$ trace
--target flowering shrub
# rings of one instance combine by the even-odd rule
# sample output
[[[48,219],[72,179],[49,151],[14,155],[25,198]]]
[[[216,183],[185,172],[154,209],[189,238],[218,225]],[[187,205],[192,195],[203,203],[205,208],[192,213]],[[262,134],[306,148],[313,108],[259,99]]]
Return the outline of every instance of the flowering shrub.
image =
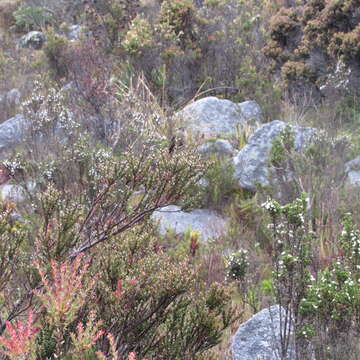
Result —
[[[247,272],[248,265],[249,265],[247,257],[247,251],[242,249],[238,251],[229,255],[226,259],[227,277],[231,279],[238,280],[242,280],[245,276]]]
[[[328,320],[329,326],[333,332],[337,329],[342,331],[344,330],[348,331],[352,325],[353,318],[359,314],[359,284],[353,279],[354,274],[348,270],[343,268],[341,262],[334,264],[330,269],[326,269],[320,274],[317,282],[313,281],[309,286],[309,291],[303,299],[301,305],[301,310],[302,314],[316,318],[324,318],[325,314],[330,317]]]
[[[340,240],[339,255],[329,266],[314,273],[315,250],[317,241],[315,233],[310,230],[307,208],[309,199],[304,196],[284,206],[273,200],[269,200],[262,205],[270,215],[269,231],[272,235],[273,284],[276,302],[285,308],[285,315],[280,326],[282,350],[285,357],[292,337],[295,336],[296,352],[302,356],[308,356],[311,348],[323,359],[339,351],[334,344],[336,338],[342,338],[348,332],[356,334],[358,329],[355,325],[360,314],[359,257],[359,231],[354,228],[350,215],[346,215],[344,221],[344,229]],[[343,339],[349,348],[356,345],[350,343]]]
[[[272,282],[277,303],[285,309],[285,315],[281,322],[280,327],[281,347],[280,351],[282,358],[286,357],[288,352],[292,331],[292,322],[296,332],[302,321],[299,312],[300,301],[303,297],[308,285],[310,278],[309,266],[311,261],[311,242],[313,241],[311,233],[307,233],[306,216],[307,200],[304,194],[302,197],[284,206],[273,200],[269,200],[262,205],[269,213],[271,221],[268,226],[269,230],[272,235],[272,253],[271,253],[273,268]],[[298,341],[297,346],[299,352],[300,344]]]
[[[191,254],[177,255],[166,252],[147,220],[154,210],[175,203],[187,205],[193,201],[190,191],[204,174],[207,166],[191,146],[184,144],[170,152],[167,140],[161,133],[162,119],[150,111],[151,119],[138,111],[144,103],[133,92],[122,92],[119,96],[119,103],[128,116],[137,117],[132,127],[127,127],[119,121],[119,133],[122,137],[127,130],[130,136],[113,143],[100,142],[68,108],[66,98],[54,88],[45,90],[36,86],[36,92],[24,102],[23,109],[29,121],[29,135],[18,153],[6,160],[4,164],[12,182],[22,184],[30,181],[36,185],[34,192],[26,192],[26,200],[21,204],[15,205],[21,221],[11,220],[15,206],[6,208],[0,218],[0,246],[4,246],[4,258],[0,257],[0,303],[0,333],[5,331],[5,321],[12,321],[29,308],[37,312],[40,330],[32,337],[32,352],[39,359],[55,358],[89,360],[108,358],[119,359],[163,358],[172,359],[201,355],[220,341],[222,331],[231,324],[235,317],[226,287],[217,284],[207,290],[194,262],[195,253],[198,246],[195,234],[191,246]],[[15,255],[19,263],[14,266]]]
[[[343,261],[345,261],[349,268],[353,273],[356,277],[357,282],[359,282],[360,274],[360,231],[354,226],[351,215],[350,213],[346,213],[343,222],[343,230],[341,234],[340,245],[343,251]]]
[[[320,273],[316,282],[314,278],[307,295],[303,300],[302,305],[302,311],[308,315],[317,316],[321,317],[321,313],[330,315],[332,329],[338,328],[342,329],[347,328],[351,328],[353,316],[358,317],[360,309],[359,296],[360,288],[359,284],[360,274],[360,269],[359,244],[360,234],[359,230],[354,227],[350,214],[346,214],[343,223],[343,229],[340,240],[340,246],[342,253],[336,262]]]

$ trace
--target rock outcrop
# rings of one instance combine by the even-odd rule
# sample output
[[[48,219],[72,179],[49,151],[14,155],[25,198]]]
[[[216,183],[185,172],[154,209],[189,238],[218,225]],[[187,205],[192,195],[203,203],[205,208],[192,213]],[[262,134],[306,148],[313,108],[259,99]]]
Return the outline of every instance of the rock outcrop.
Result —
[[[216,139],[218,140],[212,141],[206,142],[206,143],[198,147],[198,151],[205,157],[209,157],[214,154],[220,157],[232,156],[234,154],[235,150],[229,141],[220,139]]]
[[[0,159],[3,152],[12,148],[21,142],[24,138],[28,124],[26,119],[23,115],[19,114],[11,118],[0,124]]]
[[[27,183],[19,184],[6,184],[0,185],[0,201],[19,203],[24,202],[28,197],[29,193],[33,193],[35,192],[36,184],[33,182],[25,182]]]
[[[262,186],[269,186],[270,169],[269,160],[270,151],[274,139],[286,128],[287,124],[283,121],[275,120],[260,127],[254,134],[249,137],[248,142],[239,152],[234,158],[234,163],[235,171],[234,176],[240,187],[253,191],[255,191],[258,184]],[[315,134],[315,129],[307,127],[291,126],[292,131],[295,139],[295,151],[301,151],[310,143],[311,137]]]
[[[71,25],[68,32],[67,37],[70,41],[76,41],[80,39],[80,35],[81,35],[82,28],[80,25],[76,24],[75,25]]]
[[[350,161],[345,164],[345,171],[347,174],[347,181],[350,186],[359,187],[360,185],[360,156],[359,156],[354,159]]]
[[[177,235],[181,235],[190,230],[199,232],[200,238],[201,240],[205,241],[216,238],[225,234],[226,226],[226,220],[215,212],[207,209],[196,209],[189,212],[183,212],[179,206],[172,205],[165,207],[158,211],[155,211],[151,217],[153,221],[158,223],[160,234],[165,235],[169,232],[172,232]]]
[[[19,41],[19,46],[23,48],[30,48],[36,50],[40,50],[43,46],[46,40],[45,36],[42,32],[38,31],[32,31],[27,34],[21,37]]]
[[[231,348],[233,360],[276,360],[280,359],[279,355],[280,343],[280,309],[278,305],[274,305],[269,308],[264,309],[256,314],[250,319],[239,327],[233,339]],[[289,348],[288,359],[291,360],[295,358],[293,351]]]
[[[26,198],[26,193],[24,189],[21,186],[9,184],[5,184],[5,185],[0,186],[0,200],[6,202],[10,202],[19,203],[23,202]]]
[[[196,101],[188,105],[182,110],[176,114],[176,118],[183,122],[183,126],[193,134],[202,135],[208,138],[224,135],[230,135],[235,133],[237,128],[246,125],[253,125],[260,122],[262,118],[262,112],[260,106],[256,103],[252,101],[248,101],[241,103],[234,103],[228,100],[220,99],[213,97],[207,97]]]
[[[21,97],[21,93],[18,89],[14,88],[7,92],[2,94],[0,94],[0,123],[10,117],[12,115],[10,115],[16,108],[20,103]]]
[[[18,88],[14,88],[7,92],[7,93],[0,95],[0,104],[1,106],[10,107],[14,106],[19,105],[21,97],[21,93]]]

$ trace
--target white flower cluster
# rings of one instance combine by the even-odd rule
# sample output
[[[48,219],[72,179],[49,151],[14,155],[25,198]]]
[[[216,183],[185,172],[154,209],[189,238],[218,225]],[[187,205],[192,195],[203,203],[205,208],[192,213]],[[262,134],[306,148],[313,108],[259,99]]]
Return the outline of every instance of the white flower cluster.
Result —
[[[352,226],[345,226],[342,231],[341,234],[342,239],[344,244],[350,252],[350,256],[354,259],[358,259],[359,262],[360,258],[360,231],[356,229]],[[358,267],[360,267],[360,264],[357,264]]]
[[[279,260],[278,261],[278,267],[279,265],[278,271],[280,276],[286,275],[288,271],[292,270],[294,265],[297,263],[298,263],[299,259],[297,256],[295,256],[288,252],[283,251],[280,256]]]
[[[55,172],[57,169],[57,167],[55,161],[51,161],[43,165],[43,168],[42,175],[45,179],[49,180],[53,179]]]
[[[265,208],[267,210],[275,210],[275,208],[274,204],[272,200],[267,200],[269,201],[264,202],[261,206]]]
[[[269,223],[267,226],[268,229],[273,231],[276,236],[283,236],[287,234],[291,237],[294,235],[292,230],[288,230],[285,226],[285,224],[281,222],[280,222],[276,224],[276,228],[274,223]],[[280,237],[279,239],[278,237],[278,244],[280,244],[283,242]]]
[[[279,204],[276,201],[272,199],[269,199],[261,205],[262,207],[271,213],[275,213],[278,212],[279,208]]]
[[[40,86],[35,85],[34,90],[30,98],[29,98],[22,103],[23,111],[25,115],[31,122],[32,129],[35,131],[42,131],[47,128],[52,128],[53,131],[57,128],[65,130],[67,135],[72,135],[74,130],[76,130],[80,125],[76,120],[74,116],[64,105],[64,101],[63,94],[53,87],[49,89],[45,96]]]
[[[328,76],[327,76],[326,80],[324,84],[320,86],[320,90],[324,90],[330,87],[331,88],[332,87],[336,89],[345,91],[349,91],[348,84],[349,86],[349,80],[351,76],[351,68],[347,67],[345,63],[343,61],[339,60],[336,66],[336,67],[335,71]]]
[[[16,171],[22,169],[22,165],[20,161],[15,159],[15,160],[12,161],[6,160],[3,162],[3,166],[9,171],[10,175],[15,175]]]
[[[227,279],[238,280],[243,279],[246,274],[249,265],[248,256],[248,251],[244,249],[241,249],[236,252],[232,253],[226,257],[226,267],[227,273],[226,277]]]
[[[73,135],[73,131],[79,128],[80,126],[79,122],[77,122],[75,118],[73,113],[71,113],[68,109],[64,108],[63,108],[61,112],[59,114],[59,127],[65,130],[68,135]]]
[[[80,135],[74,144],[70,147],[66,149],[66,152],[67,160],[71,163],[82,161],[86,160],[89,156],[88,146],[87,144],[89,140],[87,135],[86,133],[81,135]]]

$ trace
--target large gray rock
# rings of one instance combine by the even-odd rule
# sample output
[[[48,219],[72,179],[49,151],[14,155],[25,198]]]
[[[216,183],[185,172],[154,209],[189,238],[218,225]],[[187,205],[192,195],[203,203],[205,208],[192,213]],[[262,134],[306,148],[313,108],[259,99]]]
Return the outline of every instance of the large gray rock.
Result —
[[[0,158],[2,152],[11,148],[12,148],[18,144],[23,140],[27,130],[28,126],[28,121],[23,115],[19,114],[11,118],[0,124]]]
[[[360,170],[356,170],[358,171],[350,171],[348,174],[348,178],[347,180],[350,186],[355,187],[360,187]]]
[[[162,235],[166,235],[170,231],[177,235],[184,235],[188,230],[199,231],[200,235],[200,239],[205,241],[211,239],[217,238],[225,234],[226,226],[226,220],[213,211],[204,209],[198,209],[188,212],[181,211],[180,207],[173,205],[165,207],[158,211],[155,211],[151,217],[153,221],[158,223],[159,227],[159,231]]]
[[[228,100],[219,99],[215,97],[206,97],[188,105],[182,110],[176,114],[176,118],[180,119],[187,130],[188,129],[192,133],[204,135],[206,138],[232,134],[236,132],[237,127],[247,124],[251,124],[260,123],[262,116],[262,112],[260,106],[256,103],[252,101],[248,101],[241,103],[234,103]]]
[[[20,104],[21,94],[21,93],[18,89],[14,88],[15,89],[12,89],[6,93],[6,106],[9,107],[15,106]]]
[[[279,360],[280,338],[280,309],[278,305],[274,305],[269,308],[264,309],[256,314],[249,320],[241,325],[238,329],[233,339],[231,347],[233,360]],[[289,348],[288,360],[296,359],[295,358],[293,351]]]
[[[275,120],[260,127],[254,134],[249,137],[248,142],[239,152],[234,158],[234,163],[235,171],[234,176],[240,187],[254,191],[257,185],[266,186],[270,185],[269,179],[270,175],[269,156],[274,139],[286,128],[287,124],[279,120]],[[291,126],[295,139],[295,151],[302,151],[310,142],[312,137],[315,133],[315,129],[307,127]]]
[[[21,93],[18,89],[14,88],[15,89],[12,89],[6,93],[2,94],[0,94],[0,121],[5,119],[8,117],[8,113],[13,110],[16,106],[20,104],[21,97]]]
[[[40,50],[45,42],[46,41],[46,37],[45,36],[42,32],[36,31],[32,31],[27,34],[21,37],[19,41],[19,46],[23,48],[30,48],[36,50]]]
[[[16,185],[8,184],[7,184],[0,187],[0,199],[1,201],[18,203],[23,202],[26,198],[26,194],[25,190],[21,187]]]
[[[214,141],[209,141],[206,143],[198,147],[198,151],[203,155],[206,157],[208,157],[214,154],[220,157],[232,156],[233,155],[235,150],[232,146],[229,141],[220,139],[218,139]]]
[[[70,41],[76,41],[80,39],[81,31],[82,31],[82,27],[79,25],[77,24],[69,26],[69,30],[67,36]]]
[[[0,122],[7,118],[7,107],[6,94],[0,94]]]
[[[25,186],[12,184],[7,184],[0,186],[0,201],[19,203],[23,202],[27,199],[28,195],[28,192],[33,193],[35,189],[36,185],[32,182],[29,182],[24,185]]]
[[[359,187],[360,185],[360,156],[359,156],[354,159],[350,161],[345,164],[345,171],[347,174],[347,181],[350,186]]]

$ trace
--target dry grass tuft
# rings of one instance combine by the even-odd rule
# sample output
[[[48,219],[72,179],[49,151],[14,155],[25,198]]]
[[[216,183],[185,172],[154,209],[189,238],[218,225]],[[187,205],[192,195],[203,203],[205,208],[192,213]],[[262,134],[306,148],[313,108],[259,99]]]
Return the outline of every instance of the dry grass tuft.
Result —
[[[19,0],[0,0],[0,29],[5,29],[14,24],[15,20],[12,14],[17,8],[20,5],[21,1]]]

